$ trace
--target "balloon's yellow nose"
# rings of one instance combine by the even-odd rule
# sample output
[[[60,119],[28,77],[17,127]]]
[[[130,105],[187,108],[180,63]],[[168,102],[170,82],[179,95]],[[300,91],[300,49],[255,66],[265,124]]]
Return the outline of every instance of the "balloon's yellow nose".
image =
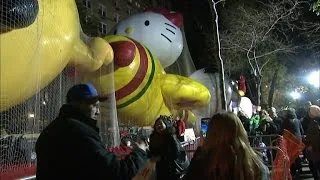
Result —
[[[129,35],[134,32],[134,28],[130,27],[127,27],[129,28],[126,28],[125,32]]]

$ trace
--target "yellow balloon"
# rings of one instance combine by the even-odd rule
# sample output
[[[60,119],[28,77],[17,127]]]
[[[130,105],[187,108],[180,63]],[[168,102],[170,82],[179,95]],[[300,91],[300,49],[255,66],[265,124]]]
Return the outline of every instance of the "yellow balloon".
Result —
[[[196,122],[196,118],[194,114],[195,113],[193,113],[190,111],[188,111],[188,121],[193,124]]]
[[[3,111],[26,100],[48,84],[69,64],[76,67],[82,71],[94,71],[100,68],[103,64],[107,64],[111,62],[113,58],[113,52],[111,46],[101,38],[94,38],[89,41],[89,46],[84,43],[79,36],[81,31],[77,8],[74,0],[37,0],[38,4],[38,12],[34,21],[24,27],[6,27],[5,31],[0,33],[0,58],[1,62],[0,66],[1,70],[0,75],[1,79],[0,84],[0,111]],[[18,23],[21,19],[13,19],[13,21]]]
[[[194,124],[196,122],[196,118],[194,114],[193,115],[192,111],[188,110],[178,110],[172,109],[174,110],[171,110],[172,115],[174,120],[182,120],[186,122],[191,122],[189,123]]]
[[[210,99],[210,94],[207,88],[203,85],[189,78],[170,74],[166,74],[158,59],[152,55],[150,51],[140,43],[123,36],[108,36],[104,38],[113,48],[115,56],[114,61],[115,66],[113,72],[108,72],[104,67],[94,73],[83,73],[84,81],[88,81],[94,84],[101,93],[106,95],[115,92],[118,116],[121,123],[132,125],[144,126],[153,125],[154,121],[161,115],[170,115],[172,109],[177,109],[188,110],[206,105]],[[114,90],[112,89],[110,81],[114,75]]]

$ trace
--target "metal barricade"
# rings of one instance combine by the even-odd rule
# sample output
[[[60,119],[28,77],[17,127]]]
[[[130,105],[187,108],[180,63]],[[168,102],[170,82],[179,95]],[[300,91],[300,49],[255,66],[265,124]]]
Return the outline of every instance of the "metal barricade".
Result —
[[[289,166],[289,158],[283,150],[278,147],[274,146],[272,146],[267,147],[254,147],[254,149],[258,151],[265,150],[270,150],[268,151],[276,150],[278,154],[279,153],[282,155],[278,155],[279,157],[279,159],[274,159],[274,160],[267,163],[266,164],[270,172],[270,179],[273,180],[288,180],[289,178],[290,173]],[[274,162],[277,161],[279,162]]]
[[[272,147],[278,147],[278,144],[277,139],[282,136],[276,135],[257,135],[255,136],[248,136],[248,137],[251,147],[255,148]],[[275,149],[260,149],[259,151],[264,155],[268,157],[264,157],[264,161],[271,162],[271,164],[274,160],[275,155],[276,151]]]
[[[273,134],[275,135],[260,135],[248,136],[249,141],[252,147],[257,147],[256,141],[257,142],[265,141],[263,142],[270,145],[276,142],[277,138],[282,137],[279,135]]]
[[[279,146],[279,142],[278,140],[283,136],[275,135],[257,135],[255,136],[248,136],[250,144],[253,148],[262,154],[264,158],[263,158],[265,165],[269,168],[271,175],[271,179],[274,180],[285,180],[289,179],[290,175],[290,161],[286,151],[285,153]]]

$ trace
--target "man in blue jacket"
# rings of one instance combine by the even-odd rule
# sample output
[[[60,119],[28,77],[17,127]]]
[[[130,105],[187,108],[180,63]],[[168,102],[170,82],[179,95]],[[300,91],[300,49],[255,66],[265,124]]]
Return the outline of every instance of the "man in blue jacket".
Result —
[[[138,143],[136,147],[131,154],[121,161],[113,154],[107,151],[99,136],[99,130],[97,126],[97,119],[100,113],[99,106],[99,101],[105,101],[105,97],[98,96],[96,89],[90,84],[79,84],[72,87],[67,94],[67,103],[61,107],[58,117],[49,124],[42,132],[36,143],[37,163],[37,179],[66,179],[70,180],[75,179],[79,180],[83,179],[106,180],[130,180],[144,164],[147,158],[145,143]]]

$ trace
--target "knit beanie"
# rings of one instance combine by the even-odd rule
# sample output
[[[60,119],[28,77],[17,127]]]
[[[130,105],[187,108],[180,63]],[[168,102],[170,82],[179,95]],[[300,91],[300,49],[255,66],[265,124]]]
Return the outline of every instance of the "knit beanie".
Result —
[[[308,116],[312,119],[317,118],[315,117],[320,116],[320,107],[316,105],[311,105],[309,108]]]

